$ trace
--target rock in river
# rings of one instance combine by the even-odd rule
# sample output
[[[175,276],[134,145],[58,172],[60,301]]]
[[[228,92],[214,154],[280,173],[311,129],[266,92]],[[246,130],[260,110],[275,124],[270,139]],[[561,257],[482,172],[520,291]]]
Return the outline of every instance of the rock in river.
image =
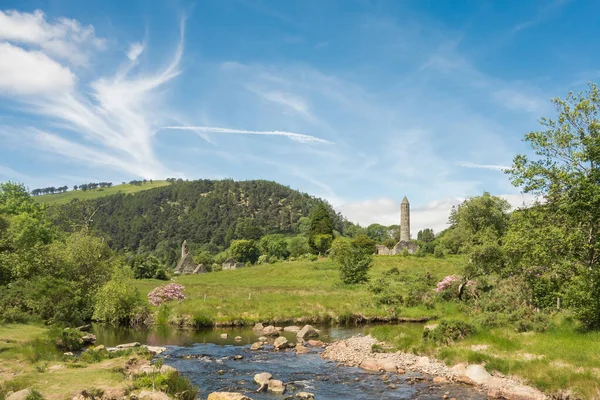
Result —
[[[282,337],[278,337],[274,342],[274,347],[279,350],[280,349],[285,349],[290,347],[290,343],[288,341],[285,337],[281,336]]]
[[[309,325],[305,325],[297,334],[297,337],[302,339],[314,337],[318,337],[320,335],[319,334],[316,329]]]
[[[266,336],[279,336],[279,332],[274,326],[270,325],[270,326],[265,327],[262,332],[263,335]]]

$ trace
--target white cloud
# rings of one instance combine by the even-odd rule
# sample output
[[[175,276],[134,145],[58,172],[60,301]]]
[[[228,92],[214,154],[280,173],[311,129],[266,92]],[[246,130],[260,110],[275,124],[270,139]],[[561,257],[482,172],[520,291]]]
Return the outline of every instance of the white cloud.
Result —
[[[135,61],[141,55],[145,48],[144,44],[139,42],[134,42],[136,43],[131,43],[129,49],[127,53],[127,57],[128,57],[130,61]]]
[[[21,173],[5,165],[0,165],[0,177],[4,180],[9,180],[13,181],[17,180],[21,181],[30,180],[32,178],[27,175]]]
[[[76,66],[82,66],[87,64],[89,57],[93,51],[103,49],[105,45],[105,40],[96,38],[93,26],[81,26],[78,21],[66,18],[60,18],[52,22],[48,22],[45,15],[41,10],[37,10],[32,13],[24,13],[14,10],[0,11],[0,39],[11,42],[38,46],[46,53],[51,56],[66,60]]]
[[[161,129],[181,130],[192,131],[199,133],[233,134],[261,135],[272,136],[283,136],[297,142],[306,143],[312,143],[334,144],[327,140],[308,135],[291,132],[279,131],[258,131],[235,129],[212,127],[188,126],[166,126]]]
[[[61,65],[41,52],[35,51],[28,51],[10,44],[0,42],[0,94],[13,95],[51,94],[69,91],[74,87],[76,79],[75,75],[67,68]]]
[[[541,96],[532,94],[526,91],[522,91],[514,89],[501,89],[496,91],[492,94],[493,98],[506,107],[513,110],[523,110],[532,113],[536,115],[540,115],[547,111],[550,105],[549,101]]]

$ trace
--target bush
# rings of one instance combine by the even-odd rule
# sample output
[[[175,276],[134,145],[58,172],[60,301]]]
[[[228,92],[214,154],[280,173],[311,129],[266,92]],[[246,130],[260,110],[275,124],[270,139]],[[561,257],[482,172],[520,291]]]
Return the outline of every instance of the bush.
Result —
[[[168,280],[169,278],[165,270],[161,268],[157,270],[154,276],[154,279],[161,280]]]
[[[139,315],[148,313],[147,306],[140,297],[139,291],[134,285],[129,274],[125,271],[118,271],[113,278],[102,287],[96,296],[93,319],[97,321],[106,322],[112,324],[123,324],[132,325]]]
[[[152,374],[135,376],[134,385],[137,389],[144,388],[151,388],[155,387],[158,390],[169,394],[179,399],[186,400],[195,400],[198,392],[198,390],[188,379],[181,375],[176,371],[171,371],[167,373],[158,373],[153,376]]]
[[[356,284],[368,281],[368,271],[372,263],[372,255],[368,254],[365,254],[364,248],[347,241],[336,241],[334,260],[339,264],[342,282],[346,284]]]
[[[443,319],[434,329],[425,329],[423,332],[423,340],[437,343],[450,344],[456,341],[461,340],[471,335],[477,331],[474,326],[464,321],[458,320],[447,320]]]
[[[260,251],[255,241],[251,240],[234,240],[231,244],[229,251],[234,260],[244,263],[256,263],[260,255]]]
[[[36,277],[29,280],[21,279],[10,284],[0,290],[0,320],[4,322],[26,322],[30,320],[40,320],[55,324],[76,325],[80,324],[91,316],[91,306],[85,299],[78,295],[78,285],[73,282],[46,276],[47,277]]]
[[[152,290],[148,295],[149,302],[154,306],[158,306],[166,302],[173,300],[182,300],[186,298],[183,292],[185,288],[183,285],[172,283],[166,285],[158,287]]]
[[[445,249],[441,244],[437,244],[439,245],[435,246],[433,254],[434,254],[434,257],[439,258],[444,258],[445,256]]]
[[[579,275],[574,279],[567,292],[566,298],[568,307],[572,309],[575,316],[583,325],[587,329],[600,329],[600,272],[596,270],[590,270],[586,268],[581,268]]]

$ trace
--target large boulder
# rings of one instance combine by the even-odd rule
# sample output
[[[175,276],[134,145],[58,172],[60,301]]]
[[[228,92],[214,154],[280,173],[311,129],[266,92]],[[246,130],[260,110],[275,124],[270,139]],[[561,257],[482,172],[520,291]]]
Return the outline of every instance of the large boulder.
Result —
[[[277,394],[284,394],[285,392],[286,388],[285,384],[281,381],[280,380],[270,379],[268,383],[268,391]]]
[[[473,381],[479,385],[484,384],[492,377],[481,365],[474,364],[470,364],[472,365],[467,366],[465,370],[465,376]]]
[[[6,400],[24,400],[33,393],[32,389],[28,388],[13,393],[6,397]]]
[[[166,393],[147,390],[143,390],[137,397],[141,400],[169,400],[169,396]]]
[[[210,394],[209,395],[207,399],[208,400],[252,400],[252,399],[240,393],[230,392],[214,392]]]
[[[311,326],[310,325],[306,325],[297,333],[297,337],[300,338],[304,339],[309,338],[318,337],[319,335],[318,331]]]
[[[286,338],[282,336],[280,336],[275,340],[273,346],[274,344],[275,349],[285,349],[291,347],[290,344]]]
[[[279,336],[279,331],[273,326],[271,325],[266,327],[262,330],[262,334],[265,336]]]

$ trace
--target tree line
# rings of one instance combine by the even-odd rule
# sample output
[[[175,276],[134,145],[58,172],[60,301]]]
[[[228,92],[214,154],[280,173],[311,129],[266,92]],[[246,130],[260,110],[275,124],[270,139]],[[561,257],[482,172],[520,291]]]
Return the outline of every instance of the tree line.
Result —
[[[68,190],[68,186],[64,186],[58,187],[54,187],[38,188],[31,191],[31,195],[35,196],[45,194],[63,193],[67,191]]]

